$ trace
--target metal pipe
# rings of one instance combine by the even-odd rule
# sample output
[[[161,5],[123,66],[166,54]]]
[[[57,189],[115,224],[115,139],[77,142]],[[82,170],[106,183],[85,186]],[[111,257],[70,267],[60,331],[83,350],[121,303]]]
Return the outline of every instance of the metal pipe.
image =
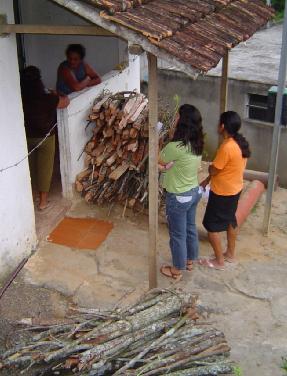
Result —
[[[270,165],[269,170],[269,176],[267,194],[266,202],[263,225],[263,231],[265,235],[268,235],[270,226],[272,205],[273,199],[273,195],[275,186],[280,142],[281,130],[281,119],[282,113],[283,97],[285,89],[286,82],[287,62],[287,0],[285,0],[284,25],[283,24],[282,44],[281,55],[279,71],[278,82],[278,88],[276,104],[275,119],[274,125],[272,145]]]

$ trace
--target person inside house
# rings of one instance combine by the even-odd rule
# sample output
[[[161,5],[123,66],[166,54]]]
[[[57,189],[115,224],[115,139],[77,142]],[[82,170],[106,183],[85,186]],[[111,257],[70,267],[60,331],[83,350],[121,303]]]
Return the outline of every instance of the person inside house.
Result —
[[[170,246],[172,257],[172,265],[162,266],[160,271],[164,276],[175,279],[177,281],[182,278],[182,270],[192,270],[193,262],[198,259],[199,245],[196,224],[196,209],[201,197],[199,189],[198,172],[201,162],[204,144],[204,137],[202,123],[202,116],[197,108],[188,104],[186,104],[180,107],[175,130],[172,139],[163,149],[160,155],[159,165],[161,171],[165,170],[163,181],[163,186],[166,191],[166,213],[168,222],[170,241]]]
[[[97,72],[84,60],[86,54],[85,47],[80,44],[70,44],[66,50],[66,60],[62,62],[58,68],[57,79],[57,92],[61,95],[68,95],[74,92],[80,91],[88,87],[92,87],[101,83],[101,79]]]
[[[203,222],[204,226],[208,232],[208,237],[216,258],[204,260],[199,260],[199,263],[211,268],[219,270],[224,270],[224,265],[225,261],[231,263],[235,262],[235,246],[237,234],[237,227],[236,213],[241,192],[243,188],[243,174],[246,167],[247,160],[251,155],[249,144],[245,138],[239,132],[241,125],[241,117],[235,112],[229,111],[222,114],[220,118],[218,129],[219,134],[223,136],[223,141],[217,152],[216,156],[209,168],[209,176],[200,184],[204,189],[209,183],[211,184],[209,198]],[[227,232],[227,248],[225,252],[223,250],[220,237],[221,232]]]
[[[29,157],[29,161],[33,192],[37,191],[39,194],[39,199],[38,210],[45,210],[48,206],[48,193],[50,188],[53,171],[55,150],[55,129],[49,134],[50,131],[56,123],[56,110],[62,108],[69,106],[69,98],[66,96],[59,96],[59,94],[47,92],[42,81],[40,70],[34,66],[30,66],[21,71],[21,86],[25,125],[29,153],[32,152]],[[38,148],[31,152],[46,136],[48,135]]]

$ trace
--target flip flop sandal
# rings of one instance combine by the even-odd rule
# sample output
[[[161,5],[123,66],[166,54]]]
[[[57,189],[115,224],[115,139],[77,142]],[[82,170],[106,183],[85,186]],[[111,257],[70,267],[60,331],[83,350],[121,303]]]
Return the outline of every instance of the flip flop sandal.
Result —
[[[39,206],[37,207],[38,211],[42,212],[45,211],[49,208],[50,208],[50,204],[48,203],[45,207],[41,208]]]
[[[180,273],[181,274],[176,274],[172,272],[172,267],[170,266],[162,266],[160,269],[161,274],[165,276],[166,277],[174,279],[177,283],[178,282],[182,279],[182,274]],[[165,270],[169,270],[169,273],[165,271]]]
[[[206,266],[208,259],[200,258],[202,259],[198,259],[197,262],[197,264],[201,266]]]
[[[224,257],[224,261],[230,264],[236,265],[237,263],[238,265],[238,261],[230,258],[228,257]]]
[[[216,270],[220,271],[224,271],[225,270],[224,266],[219,266],[214,264],[213,261],[214,260],[206,260],[205,266],[210,267],[208,268]]]

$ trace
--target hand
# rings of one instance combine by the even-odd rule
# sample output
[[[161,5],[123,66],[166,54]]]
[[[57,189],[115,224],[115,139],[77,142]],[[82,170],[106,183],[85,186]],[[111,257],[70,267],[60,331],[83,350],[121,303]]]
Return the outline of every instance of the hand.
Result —
[[[205,191],[206,189],[206,188],[210,181],[210,176],[209,176],[201,182],[200,185]]]

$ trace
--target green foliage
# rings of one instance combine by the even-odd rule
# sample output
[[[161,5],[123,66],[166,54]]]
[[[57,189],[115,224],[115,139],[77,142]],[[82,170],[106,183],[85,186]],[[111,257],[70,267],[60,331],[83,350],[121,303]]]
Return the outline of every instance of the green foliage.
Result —
[[[282,20],[284,17],[284,12],[285,6],[284,8],[285,2],[285,0],[271,0],[271,3],[274,8],[276,11],[276,13],[275,20],[278,21]]]
[[[162,130],[163,134],[167,134],[169,130],[173,128],[174,126],[176,117],[179,110],[180,104],[180,96],[176,94],[173,98],[172,104],[164,103],[160,102],[159,105],[159,118],[160,122],[162,122],[164,126]]]
[[[234,375],[237,376],[243,376],[243,372],[241,368],[239,366],[235,366],[234,369]]]
[[[281,367],[287,374],[287,358],[282,358],[282,362]]]
[[[279,12],[283,12],[284,10],[285,0],[271,0],[271,3],[275,10]]]

